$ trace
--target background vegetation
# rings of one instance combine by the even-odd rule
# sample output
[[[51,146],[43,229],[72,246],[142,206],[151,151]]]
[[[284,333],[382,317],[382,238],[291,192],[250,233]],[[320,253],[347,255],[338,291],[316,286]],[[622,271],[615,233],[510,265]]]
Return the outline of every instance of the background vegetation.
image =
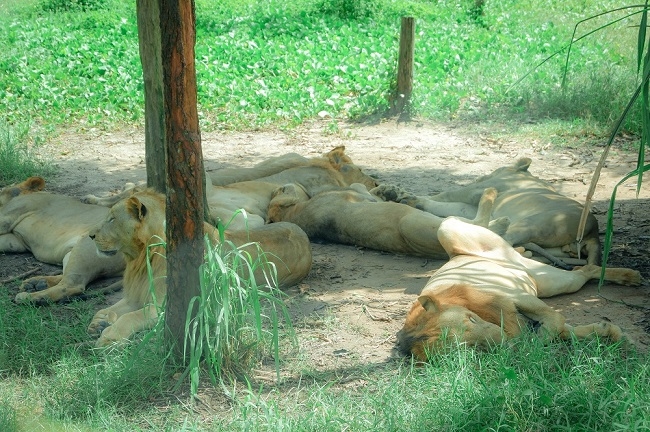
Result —
[[[529,3],[513,0],[486,3],[478,16],[472,0],[437,1],[375,0],[219,1],[197,0],[197,77],[203,129],[293,125],[318,115],[336,118],[360,118],[385,111],[396,68],[400,15],[409,14],[416,17],[416,62],[413,107],[416,114],[424,118],[445,119],[481,115],[522,113],[527,118],[591,119],[607,124],[622,110],[636,81],[635,54],[638,19],[624,21],[615,27],[579,42],[573,49],[566,92],[559,91],[565,60],[561,54],[534,71],[520,86],[509,87],[544,59],[567,45],[576,21],[621,4],[608,0],[596,2],[544,0]],[[0,99],[6,103],[1,115],[11,122],[30,120],[47,129],[61,125],[113,127],[115,123],[141,121],[143,115],[142,88],[134,4],[110,0],[41,0],[30,7],[22,5],[1,17]],[[583,26],[580,35],[613,18],[607,16]]]
[[[489,1],[477,10],[475,0],[297,0],[290,2],[275,0],[197,0],[197,68],[202,129],[288,128],[317,117],[332,121],[373,119],[385,112],[394,83],[400,15],[408,14],[417,17],[416,60],[413,113],[420,118],[447,121],[505,122],[515,129],[538,125],[555,133],[602,137],[621,112],[636,84],[636,20],[627,21],[583,40],[573,47],[566,88],[560,88],[565,64],[563,54],[535,67],[567,45],[576,21],[621,4],[612,0]],[[333,376],[317,374],[305,366],[293,366],[299,381],[286,380],[280,387],[268,389],[254,382],[222,389],[224,412],[203,416],[199,408],[189,412],[173,393],[175,368],[155,343],[135,343],[120,351],[99,353],[89,349],[85,328],[95,308],[93,300],[71,303],[63,309],[13,306],[5,288],[0,296],[0,430],[275,430],[484,430],[487,424],[494,430],[641,430],[650,428],[648,362],[644,357],[617,347],[604,348],[596,342],[545,344],[528,337],[486,353],[458,348],[422,367],[401,363],[352,371],[360,385],[350,388]],[[45,137],[63,128],[114,128],[143,122],[143,100],[134,3],[115,0],[6,0],[0,6],[0,185],[46,169],[35,152]],[[623,128],[632,133],[640,132],[640,122],[631,117]],[[580,35],[613,18],[608,16],[585,25]],[[510,85],[532,71],[520,85]]]

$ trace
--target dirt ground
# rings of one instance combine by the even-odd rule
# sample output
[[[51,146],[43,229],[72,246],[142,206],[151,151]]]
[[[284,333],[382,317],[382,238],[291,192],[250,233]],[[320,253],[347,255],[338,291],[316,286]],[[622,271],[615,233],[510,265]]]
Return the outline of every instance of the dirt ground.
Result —
[[[338,133],[324,133],[328,124],[315,123],[288,132],[202,133],[203,153],[208,170],[239,166],[251,166],[269,157],[294,152],[307,156],[316,156],[343,144],[354,161],[381,182],[396,184],[421,195],[430,194],[463,184],[525,156],[533,158],[530,172],[550,182],[565,195],[583,201],[594,169],[600,156],[600,148],[590,149],[565,147],[558,149],[538,140],[503,139],[488,130],[458,128],[433,124],[386,122],[374,125],[339,125]],[[429,277],[443,262],[397,255],[355,247],[331,244],[313,244],[313,265],[310,275],[300,286],[289,290],[288,304],[291,310],[305,361],[318,370],[331,370],[356,364],[380,364],[394,356],[395,333],[402,325],[406,312]],[[635,199],[635,182],[633,178],[619,188],[616,206],[614,244],[609,261],[611,266],[625,266],[638,269],[646,279],[643,286],[630,288],[608,285],[598,291],[596,283],[591,283],[577,293],[546,300],[552,306],[566,315],[571,323],[579,325],[608,319],[621,326],[642,351],[647,351],[650,344],[650,262],[648,251],[650,216],[648,181],[643,187],[639,199]],[[145,180],[143,129],[131,129],[112,133],[91,130],[84,134],[64,134],[46,145],[41,151],[59,165],[59,173],[48,179],[48,190],[77,196],[120,189],[126,181]],[[635,166],[636,154],[612,150],[596,191],[594,210],[604,232],[604,219],[613,186]],[[54,267],[38,264],[28,255],[0,255],[0,280],[34,269],[39,273],[55,271]]]

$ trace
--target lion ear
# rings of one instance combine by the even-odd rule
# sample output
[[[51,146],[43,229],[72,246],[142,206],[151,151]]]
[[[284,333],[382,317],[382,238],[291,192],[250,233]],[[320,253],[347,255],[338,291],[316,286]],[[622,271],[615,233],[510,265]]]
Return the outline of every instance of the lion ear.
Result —
[[[42,177],[34,176],[35,177],[30,177],[24,182],[24,186],[25,184],[27,190],[32,191],[40,191],[44,189],[45,185],[45,181]]]
[[[345,152],[345,146],[338,146],[333,149],[327,153],[327,157],[334,168],[339,169],[341,165],[350,159],[345,155],[344,150]]]
[[[527,171],[532,162],[533,161],[529,158],[525,157],[520,159],[515,163],[514,167],[516,171],[521,171],[519,172]]]
[[[148,210],[144,204],[136,197],[133,196],[127,199],[126,205],[127,209],[132,216],[138,220],[142,221],[146,215]]]
[[[440,309],[440,305],[437,299],[434,298],[430,296],[424,295],[421,296],[417,298],[419,302],[426,311],[431,312],[437,313]]]

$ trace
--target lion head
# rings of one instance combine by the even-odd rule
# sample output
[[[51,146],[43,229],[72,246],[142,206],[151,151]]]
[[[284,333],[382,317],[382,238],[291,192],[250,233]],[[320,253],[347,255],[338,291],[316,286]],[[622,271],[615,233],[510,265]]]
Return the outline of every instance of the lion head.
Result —
[[[151,242],[164,237],[165,207],[164,197],[151,189],[147,189],[117,203],[112,207],[102,225],[91,232],[90,236],[95,242],[98,252],[107,255],[112,255],[118,252],[122,252],[128,260],[135,260]]]
[[[476,290],[466,285],[455,285],[435,295],[426,293],[420,296],[409,311],[404,325],[397,335],[399,350],[405,354],[411,354],[419,360],[426,361],[430,353],[442,347],[445,341],[454,341],[473,346],[483,347],[502,342],[505,338],[517,335],[520,331],[520,325],[514,304],[501,297]]]
[[[354,164],[349,156],[345,154],[345,146],[339,146],[326,153],[324,156],[329,162],[332,168],[339,172],[345,185],[350,185],[354,183],[360,183],[366,186],[369,190],[379,185],[378,184],[375,179],[363,172],[363,170],[358,166]]]
[[[297,204],[303,202],[307,202],[310,198],[305,189],[298,184],[290,183],[278,188],[273,192],[267,213],[267,222],[277,222],[285,220],[287,213]]]
[[[7,204],[11,199],[19,195],[42,191],[45,186],[45,182],[43,178],[35,176],[36,177],[30,177],[23,182],[0,189],[0,206]]]

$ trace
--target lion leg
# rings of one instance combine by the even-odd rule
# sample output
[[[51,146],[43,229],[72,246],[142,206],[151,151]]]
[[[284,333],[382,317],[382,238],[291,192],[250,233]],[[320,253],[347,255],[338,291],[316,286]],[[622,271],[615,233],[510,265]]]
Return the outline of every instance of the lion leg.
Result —
[[[25,291],[17,294],[15,299],[17,303],[50,301],[54,302],[83,293],[89,283],[101,277],[119,276],[123,272],[125,265],[122,255],[108,256],[100,256],[97,252],[95,244],[88,236],[83,236],[66,256],[64,260],[63,274],[58,282],[54,279],[49,279],[41,277],[30,278],[30,285],[24,285]],[[29,292],[33,287],[39,290],[34,292]]]
[[[126,339],[136,332],[153,328],[157,322],[158,312],[156,305],[149,305],[144,308],[122,314],[109,326],[104,329],[96,343],[96,347],[103,347]]]
[[[112,207],[116,203],[121,200],[131,196],[137,192],[142,191],[146,186],[146,182],[140,181],[136,184],[129,182],[127,182],[122,190],[114,195],[103,197],[99,197],[89,194],[81,198],[80,201],[84,203],[108,207]]]
[[[435,215],[441,217],[445,217],[454,216],[469,219],[475,219],[477,212],[477,205],[473,205],[460,202],[448,202],[436,201],[426,197],[419,197],[410,193],[403,189],[393,185],[381,185],[372,189],[370,193],[380,198],[385,201],[391,201],[401,203]]]
[[[603,321],[601,322],[592,324],[576,326],[571,326],[566,323],[563,330],[559,336],[563,339],[570,339],[574,337],[581,339],[597,336],[602,337],[606,337],[616,342],[624,338],[624,334],[621,328],[618,326],[608,322]]]
[[[542,337],[552,339],[558,337],[562,339],[569,339],[573,337],[581,338],[592,337],[596,335],[603,337],[607,337],[615,341],[622,339],[623,333],[619,326],[606,322],[602,322],[588,325],[572,326],[566,323],[563,315],[553,309],[541,300],[533,295],[517,296],[514,300],[518,311],[529,319],[539,322],[541,326],[540,329]]]
[[[23,253],[29,251],[22,240],[16,236],[12,233],[0,234],[0,252],[7,253]]]
[[[457,218],[449,218],[444,219],[438,230],[438,239],[450,258],[457,255],[481,256],[498,261],[517,262],[523,258],[520,253],[514,249],[499,235],[488,229]]]
[[[478,225],[484,227],[488,227],[491,219],[492,210],[497,196],[497,190],[494,188],[488,188],[484,190],[478,205],[478,210],[475,218],[471,221],[474,225]]]
[[[601,267],[594,265],[588,265],[581,267],[577,267],[572,271],[568,271],[560,269],[529,259],[521,257],[521,262],[526,268],[527,272],[532,276],[537,285],[537,294],[539,298],[551,297],[562,294],[574,293],[580,289],[590,280],[600,278],[601,271]],[[621,285],[639,285],[641,281],[641,277],[639,272],[631,269],[621,268],[608,268],[605,272],[605,280]]]
[[[430,199],[437,202],[450,202],[463,203],[474,206],[478,206],[483,194],[485,187],[478,185],[471,185],[455,190],[447,191],[431,196]]]

